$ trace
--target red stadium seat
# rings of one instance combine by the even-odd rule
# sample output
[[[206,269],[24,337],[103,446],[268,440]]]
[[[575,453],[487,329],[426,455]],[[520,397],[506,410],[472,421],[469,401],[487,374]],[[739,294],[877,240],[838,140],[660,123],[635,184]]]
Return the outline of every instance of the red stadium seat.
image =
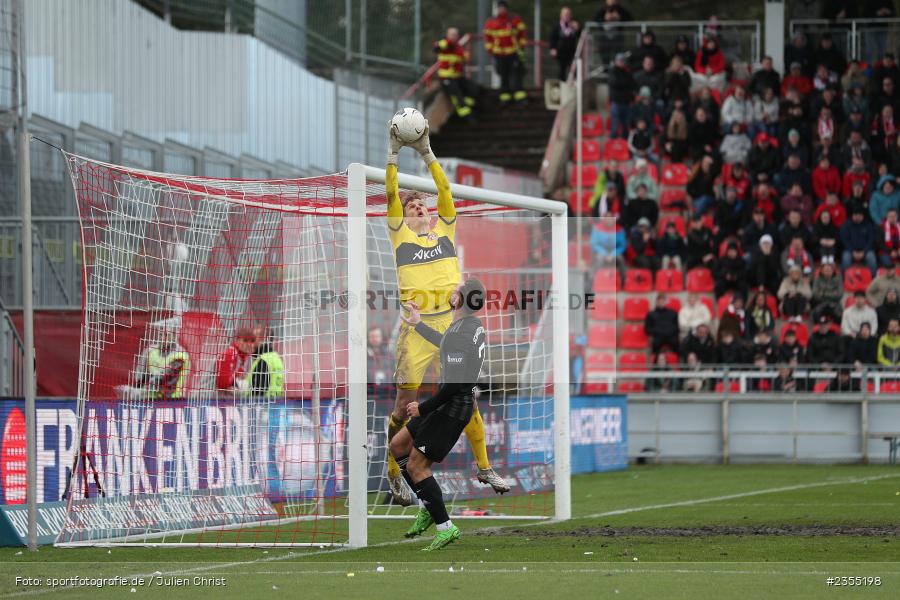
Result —
[[[634,293],[647,293],[653,291],[653,277],[652,272],[648,269],[643,269],[633,268],[627,270],[625,274],[624,287],[624,291]]]
[[[617,388],[619,392],[644,392],[644,382],[637,380],[624,380],[617,383]]]
[[[683,209],[687,206],[686,193],[685,189],[663,189],[660,195],[660,208],[664,210]]]
[[[630,152],[626,140],[622,139],[610,139],[604,144],[602,156],[604,161],[608,161],[612,160],[619,161],[627,161],[631,159]]]
[[[646,354],[635,352],[629,352],[621,355],[619,359],[619,370],[626,372],[646,372],[648,368],[648,362]]]
[[[615,370],[615,355],[607,352],[595,352],[589,354],[586,361],[586,369],[593,371],[605,371],[607,372]]]
[[[601,114],[595,113],[587,113],[582,116],[582,135],[585,137],[595,137],[604,135],[605,131],[604,119]]]
[[[827,379],[823,380],[815,380],[813,387],[813,392],[818,394],[820,393],[824,393],[828,388],[831,383],[831,379]]]
[[[576,190],[572,190],[569,195],[568,202],[570,214],[584,216],[589,215],[591,211],[590,206],[590,199],[592,195],[592,191],[588,190],[583,190],[580,196]]]
[[[715,318],[716,314],[713,303],[713,300],[707,296],[699,297],[699,301],[706,306],[709,311],[711,318]]]
[[[618,272],[614,269],[606,268],[608,269],[598,269],[595,273],[592,285],[592,291],[596,293],[611,292],[615,292],[619,290],[620,286],[620,282]]]
[[[809,340],[809,330],[806,323],[795,323],[785,323],[782,327],[780,335],[780,343],[783,344],[786,333],[790,330],[794,331],[797,337],[798,342],[801,346],[806,347]]]
[[[661,216],[659,220],[659,235],[662,236],[669,222],[673,223],[677,232],[683,239],[687,236],[685,219],[680,215],[672,215],[670,216]]]
[[[672,163],[664,166],[663,171],[662,185],[675,187],[678,186],[686,186],[690,177],[690,173],[687,166],[681,163]]]
[[[900,381],[896,380],[882,380],[880,388],[880,392],[882,393],[889,394],[887,393],[893,394],[900,393]]]
[[[582,385],[581,390],[581,394],[586,395],[607,394],[610,390],[610,385],[606,382],[597,382],[585,381]]]
[[[581,174],[582,172],[582,184],[583,188],[592,188],[595,184],[598,176],[598,172],[596,166],[588,164],[589,165],[582,165]],[[577,167],[573,166],[570,173],[570,187],[576,189],[578,185],[577,171]]]
[[[871,272],[866,267],[856,266],[852,266],[844,272],[844,291],[851,292],[861,291],[865,292],[872,280]]]
[[[649,341],[644,329],[643,324],[638,324],[630,323],[622,325],[621,336],[619,342],[619,347],[625,349],[646,350],[649,346]]]
[[[729,384],[729,392],[733,393],[740,392],[740,383],[736,381],[730,381]],[[725,392],[724,383],[720,381],[715,384],[714,391],[718,393]]]
[[[638,321],[643,322],[650,309],[650,305],[649,300],[645,297],[632,297],[624,299],[623,310],[623,319],[627,321]]]
[[[687,288],[689,292],[706,293],[714,292],[714,282],[711,271],[704,267],[698,267],[689,271],[687,277]]]
[[[716,318],[721,319],[727,310],[728,307],[731,302],[733,297],[733,293],[727,293],[717,299],[716,310],[713,314]]]
[[[666,304],[667,307],[675,311],[675,312],[679,312],[681,308],[682,304],[680,299],[676,296],[670,296]]]
[[[615,321],[618,317],[618,307],[616,297],[612,295],[598,296],[594,298],[594,302],[591,311],[591,318],[595,320],[610,321]]]
[[[661,269],[656,272],[655,279],[655,288],[657,292],[680,292],[684,290],[684,286],[683,275],[681,271],[673,269]]]
[[[587,139],[582,141],[582,161],[587,162],[595,162],[600,160],[600,143],[596,140]],[[572,161],[578,161],[578,156],[577,145],[573,149]]]
[[[615,349],[616,345],[616,323],[601,322],[590,327],[588,333],[588,345],[590,348],[605,349]]]

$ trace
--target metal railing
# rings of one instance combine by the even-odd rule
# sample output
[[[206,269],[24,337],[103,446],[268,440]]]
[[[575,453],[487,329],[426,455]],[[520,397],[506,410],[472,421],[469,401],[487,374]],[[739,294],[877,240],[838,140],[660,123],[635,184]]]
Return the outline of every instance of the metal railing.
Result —
[[[710,35],[715,35],[727,60],[731,62],[745,62],[758,65],[761,58],[761,25],[759,21],[751,20],[726,20],[722,21],[651,21],[618,23],[612,24],[593,22],[587,23],[584,31],[588,34],[589,45],[587,56],[588,66],[586,73],[594,73],[598,68],[609,64],[618,53],[626,53],[639,47],[643,33],[651,31],[655,34],[657,43],[665,49],[674,48],[677,38],[683,35],[687,37],[693,49],[698,52],[704,38]],[[591,64],[594,60],[599,60],[599,64]]]
[[[24,369],[25,357],[24,344],[6,308],[0,298],[0,397],[23,397],[25,392],[24,379]]]
[[[830,33],[835,46],[840,49],[848,60],[858,60],[873,64],[882,58],[885,52],[895,48],[900,42],[900,18],[886,18],[882,19],[855,19],[831,21],[824,19],[797,19],[789,22],[789,33],[791,38],[798,33],[807,34],[809,47],[815,47],[815,43],[823,33]]]

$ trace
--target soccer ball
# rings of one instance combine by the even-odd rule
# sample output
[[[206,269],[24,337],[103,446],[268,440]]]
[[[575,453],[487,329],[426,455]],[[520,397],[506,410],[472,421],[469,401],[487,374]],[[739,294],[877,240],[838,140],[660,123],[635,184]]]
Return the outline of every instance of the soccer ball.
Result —
[[[412,143],[421,138],[428,124],[423,114],[414,108],[403,108],[395,113],[391,120],[391,128],[397,138],[406,143]]]

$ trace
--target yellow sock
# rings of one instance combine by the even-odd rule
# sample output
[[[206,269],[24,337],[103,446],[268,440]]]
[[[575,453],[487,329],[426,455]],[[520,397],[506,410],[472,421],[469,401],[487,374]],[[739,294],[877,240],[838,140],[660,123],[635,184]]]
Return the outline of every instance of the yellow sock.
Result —
[[[404,427],[407,421],[398,422],[392,414],[389,419],[388,434],[388,442]],[[388,452],[388,475],[392,478],[400,476],[400,468],[396,461],[390,452]]]
[[[471,418],[464,430],[476,460],[479,469],[487,469],[491,466],[488,457],[485,439],[485,432],[483,420],[476,404]]]

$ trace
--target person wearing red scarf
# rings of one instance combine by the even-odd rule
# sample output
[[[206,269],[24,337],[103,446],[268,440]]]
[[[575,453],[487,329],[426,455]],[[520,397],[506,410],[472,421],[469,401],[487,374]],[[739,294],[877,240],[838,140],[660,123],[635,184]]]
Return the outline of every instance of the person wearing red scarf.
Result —
[[[895,264],[900,264],[900,222],[898,222],[898,211],[895,209],[889,209],[882,225],[883,239],[883,243],[881,257],[881,261],[883,265],[890,267]]]
[[[761,182],[756,188],[753,193],[753,208],[760,208],[764,213],[766,218],[766,222],[771,224],[774,223],[774,218],[776,205],[777,191],[766,182]]]
[[[832,165],[827,155],[822,155],[816,167],[812,173],[812,186],[815,199],[820,202],[825,200],[829,192],[840,193],[842,184],[840,173],[837,168]]]
[[[813,222],[819,222],[819,217],[822,212],[827,212],[831,213],[832,223],[839,228],[845,223],[847,217],[846,208],[840,201],[838,194],[835,192],[829,192],[825,197],[825,202],[819,205],[815,212]]]

